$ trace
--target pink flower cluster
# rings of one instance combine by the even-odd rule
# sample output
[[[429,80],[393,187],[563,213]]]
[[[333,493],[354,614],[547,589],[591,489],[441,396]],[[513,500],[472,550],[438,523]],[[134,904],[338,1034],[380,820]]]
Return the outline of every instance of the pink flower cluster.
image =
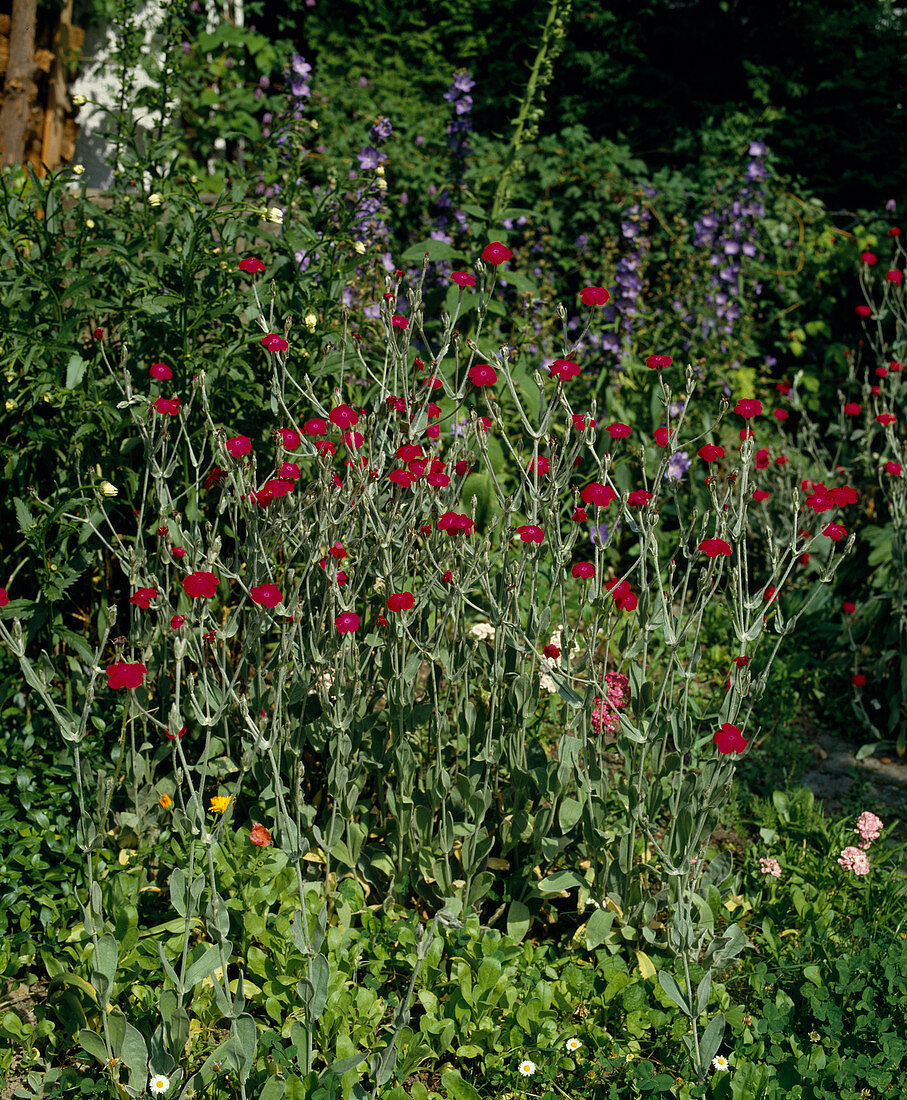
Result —
[[[858,833],[861,839],[860,848],[864,850],[868,849],[871,843],[879,838],[883,827],[883,823],[880,818],[870,811],[863,811],[858,820],[854,832]]]
[[[847,845],[841,853],[837,861],[839,865],[848,870],[852,870],[856,876],[861,876],[868,874],[869,870],[869,865],[868,858],[863,850],[857,847]]]
[[[591,724],[597,735],[604,726],[605,732],[613,732],[618,728],[619,722],[618,710],[626,707],[629,701],[629,679],[624,675],[614,672],[606,674],[605,679],[607,694],[605,698],[595,696],[591,718]]]
[[[763,875],[770,875],[780,879],[782,871],[780,864],[776,859],[768,857],[761,857],[759,860],[760,866],[760,870]]]

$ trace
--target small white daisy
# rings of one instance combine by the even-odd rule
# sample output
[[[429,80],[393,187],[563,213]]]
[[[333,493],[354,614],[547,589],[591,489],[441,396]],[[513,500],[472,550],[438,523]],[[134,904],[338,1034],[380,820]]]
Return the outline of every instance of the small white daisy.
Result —
[[[574,1052],[582,1047],[582,1042],[576,1038],[573,1037],[566,1040],[565,1046],[568,1052]]]
[[[166,1093],[170,1086],[170,1079],[164,1075],[155,1075],[150,1078],[149,1083],[149,1089],[152,1094],[162,1094]]]
[[[625,1057],[625,1061],[628,1063],[632,1062],[634,1059],[634,1054],[632,1053],[627,1053]]]
[[[529,1077],[535,1074],[537,1068],[535,1063],[530,1060],[526,1059],[519,1064],[519,1073],[525,1077]]]
[[[713,1060],[712,1064],[715,1070],[720,1071],[727,1071],[729,1068],[729,1062],[727,1058],[718,1054]]]

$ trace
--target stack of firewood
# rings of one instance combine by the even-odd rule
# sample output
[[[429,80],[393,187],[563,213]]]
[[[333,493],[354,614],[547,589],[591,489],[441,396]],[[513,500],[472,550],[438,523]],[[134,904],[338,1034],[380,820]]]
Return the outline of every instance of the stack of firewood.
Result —
[[[0,13],[0,164],[7,165],[30,163],[40,175],[47,169],[56,170],[72,158],[78,128],[73,118],[67,92],[67,82],[82,44],[85,32],[72,24],[72,0],[68,0],[50,22],[36,14],[36,0],[13,0],[11,13]]]

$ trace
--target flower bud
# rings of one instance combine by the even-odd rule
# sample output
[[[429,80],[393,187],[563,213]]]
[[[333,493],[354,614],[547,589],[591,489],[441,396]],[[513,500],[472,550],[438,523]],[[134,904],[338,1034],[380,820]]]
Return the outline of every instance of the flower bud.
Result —
[[[110,497],[114,497],[118,495],[118,488],[109,481],[105,480],[100,483],[100,490],[103,496]]]

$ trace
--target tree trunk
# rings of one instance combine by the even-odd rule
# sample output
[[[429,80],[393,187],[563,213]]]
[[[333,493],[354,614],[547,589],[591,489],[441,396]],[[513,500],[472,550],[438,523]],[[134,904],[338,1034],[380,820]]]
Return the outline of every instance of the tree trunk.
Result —
[[[4,102],[0,117],[0,164],[7,166],[23,163],[31,101],[37,92],[33,79],[36,72],[35,58],[36,0],[13,0],[11,22],[9,56],[4,85]]]

